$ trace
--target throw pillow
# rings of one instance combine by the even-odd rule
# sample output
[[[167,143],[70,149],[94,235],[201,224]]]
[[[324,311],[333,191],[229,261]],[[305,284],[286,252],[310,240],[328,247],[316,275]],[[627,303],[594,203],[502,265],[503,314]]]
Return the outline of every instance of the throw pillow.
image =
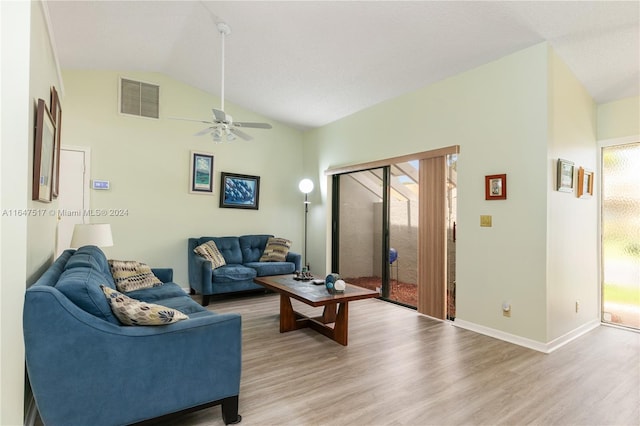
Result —
[[[210,240],[194,249],[194,253],[195,253],[208,260],[212,262],[212,270],[226,265],[226,261],[213,240]]]
[[[270,237],[267,242],[266,246],[262,255],[259,261],[262,262],[282,262],[286,261],[286,257],[289,251],[292,241],[282,238]]]
[[[141,289],[154,287],[164,285],[152,272],[150,267],[143,263],[135,261],[124,261],[109,259],[108,262],[117,290],[124,292],[128,292]]]
[[[101,287],[106,297],[115,316],[125,325],[163,325],[173,323],[181,320],[188,319],[188,316],[177,310],[159,305],[139,301],[131,298],[117,291],[103,285]]]

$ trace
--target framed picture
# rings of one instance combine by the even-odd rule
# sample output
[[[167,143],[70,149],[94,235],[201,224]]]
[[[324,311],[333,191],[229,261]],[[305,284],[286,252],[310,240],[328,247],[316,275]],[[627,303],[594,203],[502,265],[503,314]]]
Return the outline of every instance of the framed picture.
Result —
[[[578,179],[577,196],[580,198],[588,198],[593,195],[594,177],[594,172],[590,170],[579,167],[578,172]]]
[[[208,194],[213,194],[213,178],[214,158],[213,154],[209,153],[191,151],[190,160],[190,180],[189,193]]]
[[[572,192],[574,187],[574,163],[568,160],[558,159],[557,164],[557,190],[561,192]]]
[[[259,194],[260,176],[254,176],[221,172],[220,207],[227,208],[258,209],[259,199]]]
[[[506,174],[498,174],[496,175],[489,175],[485,176],[485,200],[502,200],[507,199],[507,181]]]
[[[52,86],[51,91],[50,110],[51,116],[56,128],[53,163],[52,184],[52,196],[57,197],[59,193],[59,174],[60,160],[61,138],[61,131],[62,111],[58,94],[54,86]]]
[[[36,118],[35,140],[33,168],[32,199],[44,202],[51,202],[52,198],[52,182],[53,160],[56,128],[45,102],[43,99],[38,99]]]

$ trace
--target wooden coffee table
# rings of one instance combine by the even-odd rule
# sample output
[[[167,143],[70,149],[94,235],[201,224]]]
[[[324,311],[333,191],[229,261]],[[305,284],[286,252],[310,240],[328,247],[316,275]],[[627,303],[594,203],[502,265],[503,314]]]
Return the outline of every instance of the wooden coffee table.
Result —
[[[281,276],[267,276],[254,278],[255,282],[280,294],[280,333],[286,332],[308,327],[328,337],[345,346],[348,344],[348,305],[349,301],[378,297],[378,292],[353,285],[347,284],[344,293],[336,294],[329,294],[324,284],[316,285],[309,281],[296,281],[292,275]],[[313,307],[325,307],[322,316],[311,318],[294,311],[291,302],[291,297]],[[328,324],[334,323],[333,328]]]

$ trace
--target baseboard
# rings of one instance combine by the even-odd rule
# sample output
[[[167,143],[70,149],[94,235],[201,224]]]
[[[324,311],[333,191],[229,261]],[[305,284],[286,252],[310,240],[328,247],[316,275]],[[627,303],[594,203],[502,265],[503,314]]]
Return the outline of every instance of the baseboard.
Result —
[[[552,352],[579,337],[585,334],[601,325],[600,321],[595,319],[549,342],[545,343],[515,335],[498,330],[462,320],[457,318],[452,324],[457,327],[485,335],[547,354]]]

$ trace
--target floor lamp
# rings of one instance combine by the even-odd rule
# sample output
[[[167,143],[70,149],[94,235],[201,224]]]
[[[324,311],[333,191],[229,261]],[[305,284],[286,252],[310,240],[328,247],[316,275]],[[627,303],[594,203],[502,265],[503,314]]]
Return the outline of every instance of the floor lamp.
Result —
[[[113,246],[113,242],[110,224],[75,224],[70,247],[77,248],[88,245],[92,245],[100,247],[109,247]]]
[[[303,254],[304,258],[304,262],[303,271],[309,271],[309,264],[307,258],[307,227],[308,207],[310,203],[308,200],[308,194],[313,190],[314,186],[313,181],[307,178],[304,179],[299,182],[299,188],[302,193],[304,193],[305,198],[304,199],[305,214],[304,221],[304,250]]]

